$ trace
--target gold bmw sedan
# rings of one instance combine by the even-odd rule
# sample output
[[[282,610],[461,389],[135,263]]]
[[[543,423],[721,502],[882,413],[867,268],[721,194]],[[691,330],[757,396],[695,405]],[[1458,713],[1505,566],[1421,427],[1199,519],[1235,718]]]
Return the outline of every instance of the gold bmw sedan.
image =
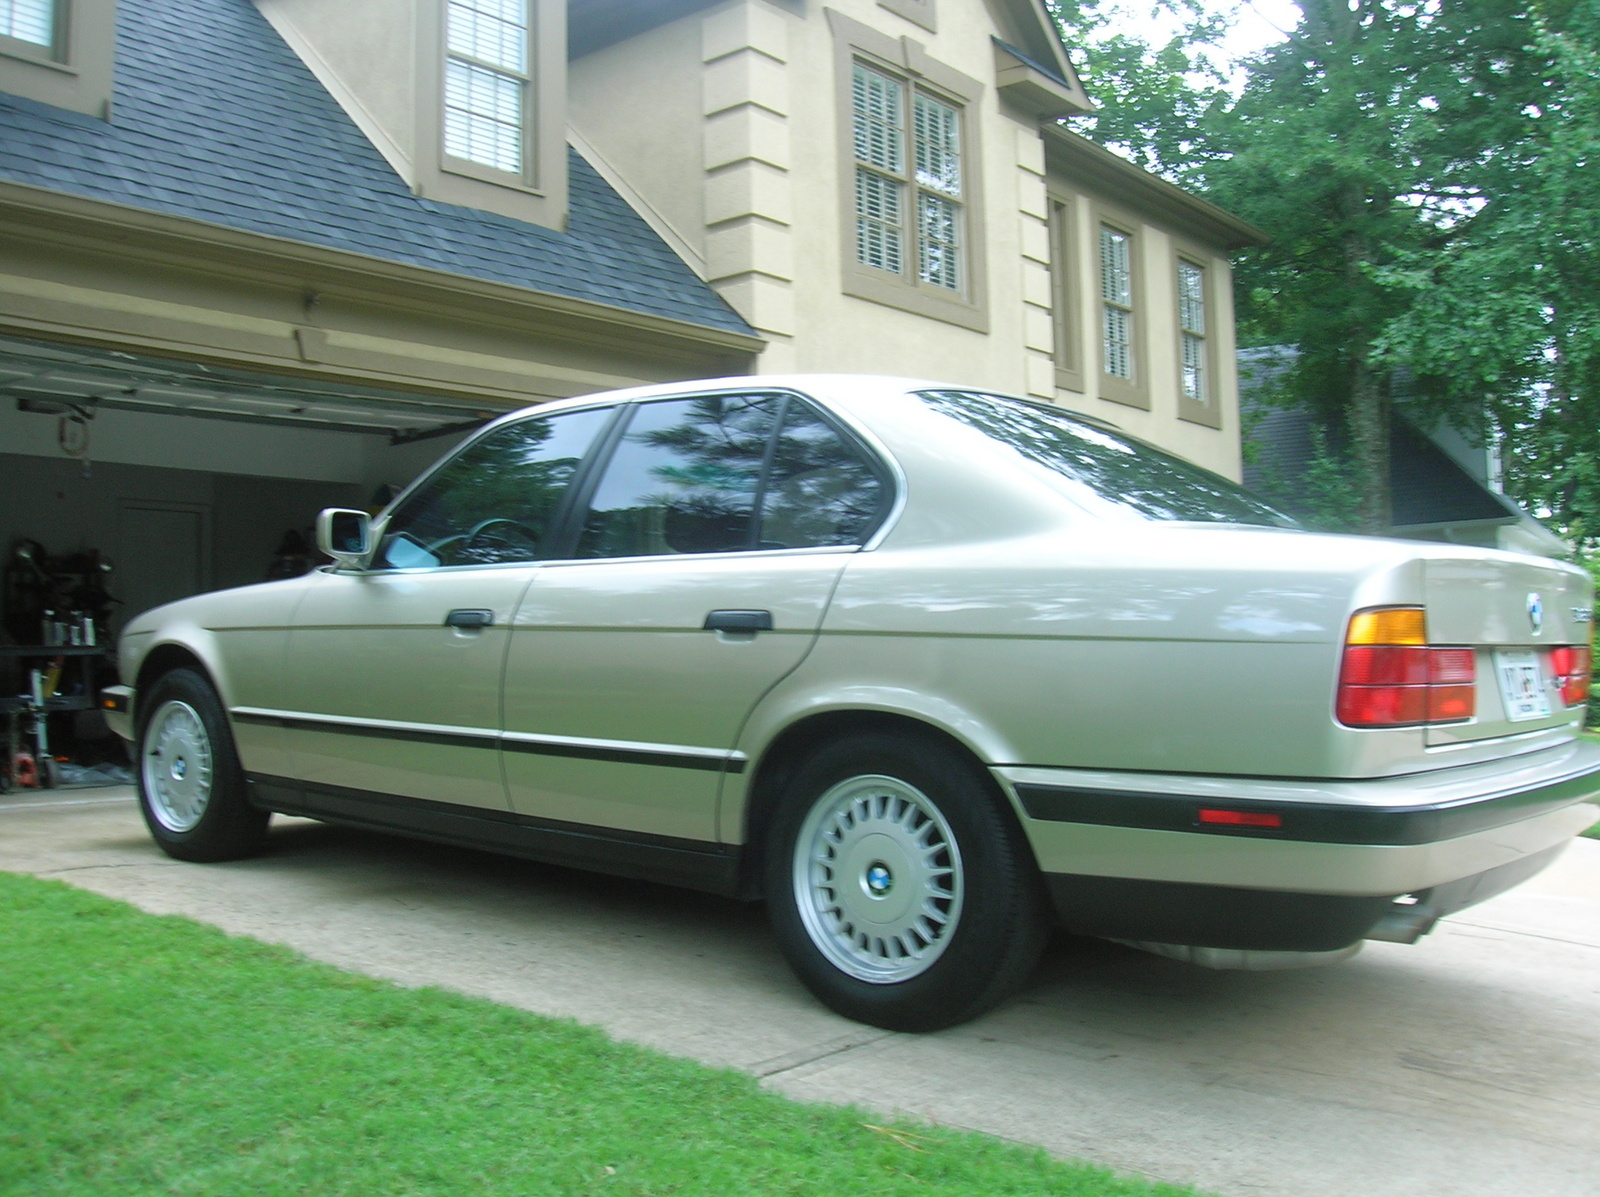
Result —
[[[156,842],[174,858],[216,862],[257,851],[276,811],[767,901],[777,939],[803,983],[836,1012],[890,1029],[931,1030],[972,1018],[1012,994],[1034,967],[1051,923],[1215,967],[1285,967],[1348,957],[1368,938],[1415,942],[1441,917],[1532,876],[1600,815],[1600,746],[1577,739],[1589,690],[1591,582],[1574,566],[1489,549],[1309,533],[1236,485],[1091,420],[1031,401],[906,380],[837,375],[679,383],[548,403],[486,425],[379,514],[324,511],[318,541],[335,563],[301,578],[199,596],[143,613],[121,636],[121,684],[102,694],[116,729],[135,743],[143,815]]]

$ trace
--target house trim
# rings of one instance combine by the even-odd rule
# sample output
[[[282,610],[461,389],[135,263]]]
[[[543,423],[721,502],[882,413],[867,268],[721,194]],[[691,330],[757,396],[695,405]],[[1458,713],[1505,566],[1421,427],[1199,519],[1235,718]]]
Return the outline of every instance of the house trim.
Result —
[[[1054,350],[1055,382],[1058,388],[1082,393],[1086,391],[1080,293],[1083,275],[1078,223],[1079,199],[1068,192],[1054,187],[1047,187],[1048,221]]]
[[[411,388],[471,395],[491,391],[525,404],[531,391],[516,362],[468,352],[439,354],[396,338],[318,327],[317,311],[324,298],[379,314],[370,323],[380,331],[392,317],[438,324],[441,310],[456,323],[523,336],[536,329],[541,341],[681,363],[687,375],[744,371],[766,342],[754,336],[351,253],[12,183],[0,183],[0,246],[57,246],[73,261],[110,260],[153,278],[173,271],[214,278],[229,288],[250,287],[293,298],[294,323],[216,313],[202,324],[171,304],[129,302],[106,306],[82,288],[46,287],[62,296],[0,291],[0,327],[53,340],[93,340],[139,347],[156,355],[200,357]],[[618,384],[616,376],[553,363],[538,370],[554,383],[551,393],[578,394]]]
[[[1266,233],[1209,202],[1191,194],[1059,125],[1042,125],[1047,155],[1048,177],[1117,196],[1117,202],[1173,227],[1191,240],[1226,250],[1238,250],[1267,244],[1270,239]]]

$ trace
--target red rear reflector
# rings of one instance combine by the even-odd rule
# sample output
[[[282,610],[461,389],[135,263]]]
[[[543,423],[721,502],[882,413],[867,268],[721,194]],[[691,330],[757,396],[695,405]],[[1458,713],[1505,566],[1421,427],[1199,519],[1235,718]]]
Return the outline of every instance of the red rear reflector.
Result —
[[[1198,821],[1203,824],[1250,827],[1273,828],[1280,828],[1282,824],[1281,814],[1268,812],[1202,808],[1198,813]]]
[[[1476,663],[1473,648],[1427,646],[1425,639],[1425,614],[1421,608],[1377,608],[1352,615],[1347,632],[1336,701],[1336,716],[1343,725],[1359,727],[1396,727],[1468,721],[1475,715]]]

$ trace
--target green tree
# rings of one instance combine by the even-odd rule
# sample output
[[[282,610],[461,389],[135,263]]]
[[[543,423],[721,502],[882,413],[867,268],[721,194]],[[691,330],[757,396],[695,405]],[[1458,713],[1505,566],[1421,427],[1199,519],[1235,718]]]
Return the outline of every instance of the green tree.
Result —
[[[1284,41],[1245,64],[1245,85],[1236,99],[1219,91],[1217,74],[1184,73],[1184,62],[1205,61],[1217,27],[1196,13],[1175,45],[1143,47],[1133,38],[1085,54],[1089,87],[1096,91],[1097,52],[1110,68],[1108,108],[1129,103],[1127,114],[1101,116],[1083,131],[1250,220],[1273,237],[1270,245],[1244,254],[1236,265],[1242,342],[1289,345],[1300,351],[1286,390],[1348,444],[1360,526],[1374,531],[1389,523],[1388,434],[1396,368],[1406,367],[1415,415],[1448,418],[1468,434],[1503,435],[1512,493],[1587,535],[1600,534],[1600,419],[1600,316],[1594,247],[1600,243],[1600,208],[1590,196],[1600,139],[1598,0],[1543,0],[1530,8],[1507,0],[1301,0],[1303,18]],[[1082,7],[1061,14],[1070,27]]]

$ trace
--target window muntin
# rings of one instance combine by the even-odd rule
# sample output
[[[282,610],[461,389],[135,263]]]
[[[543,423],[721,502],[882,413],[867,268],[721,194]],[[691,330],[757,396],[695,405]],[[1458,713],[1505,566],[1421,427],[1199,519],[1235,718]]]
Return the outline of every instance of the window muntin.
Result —
[[[1049,407],[1007,397],[963,391],[929,391],[919,395],[931,409],[1011,451],[1017,467],[1043,479],[1053,489],[1094,516],[1110,520],[1205,522],[1291,527],[1297,523],[1231,481],[1132,438],[1073,417]]]
[[[612,414],[612,409],[586,409],[517,421],[471,444],[437,470],[387,521],[375,568],[431,568],[538,560],[565,490]]]
[[[1180,377],[1182,393],[1185,398],[1201,403],[1209,400],[1209,381],[1207,374],[1206,276],[1204,268],[1180,258],[1177,271],[1180,338]]]
[[[1103,372],[1112,377],[1132,382],[1135,377],[1133,289],[1131,235],[1102,223],[1099,231],[1102,311]]]
[[[444,96],[444,142],[447,155],[512,174],[525,174],[530,87],[529,54],[529,10],[527,0],[448,0],[446,15],[446,62]]]
[[[906,212],[914,207],[917,228],[911,249],[916,276],[922,283],[958,294],[965,288],[964,212],[961,110],[857,60],[852,65],[853,140],[855,149],[856,261],[898,276],[908,274]]]
[[[57,19],[57,0],[0,0],[0,35],[47,49],[53,49],[56,41]]]

